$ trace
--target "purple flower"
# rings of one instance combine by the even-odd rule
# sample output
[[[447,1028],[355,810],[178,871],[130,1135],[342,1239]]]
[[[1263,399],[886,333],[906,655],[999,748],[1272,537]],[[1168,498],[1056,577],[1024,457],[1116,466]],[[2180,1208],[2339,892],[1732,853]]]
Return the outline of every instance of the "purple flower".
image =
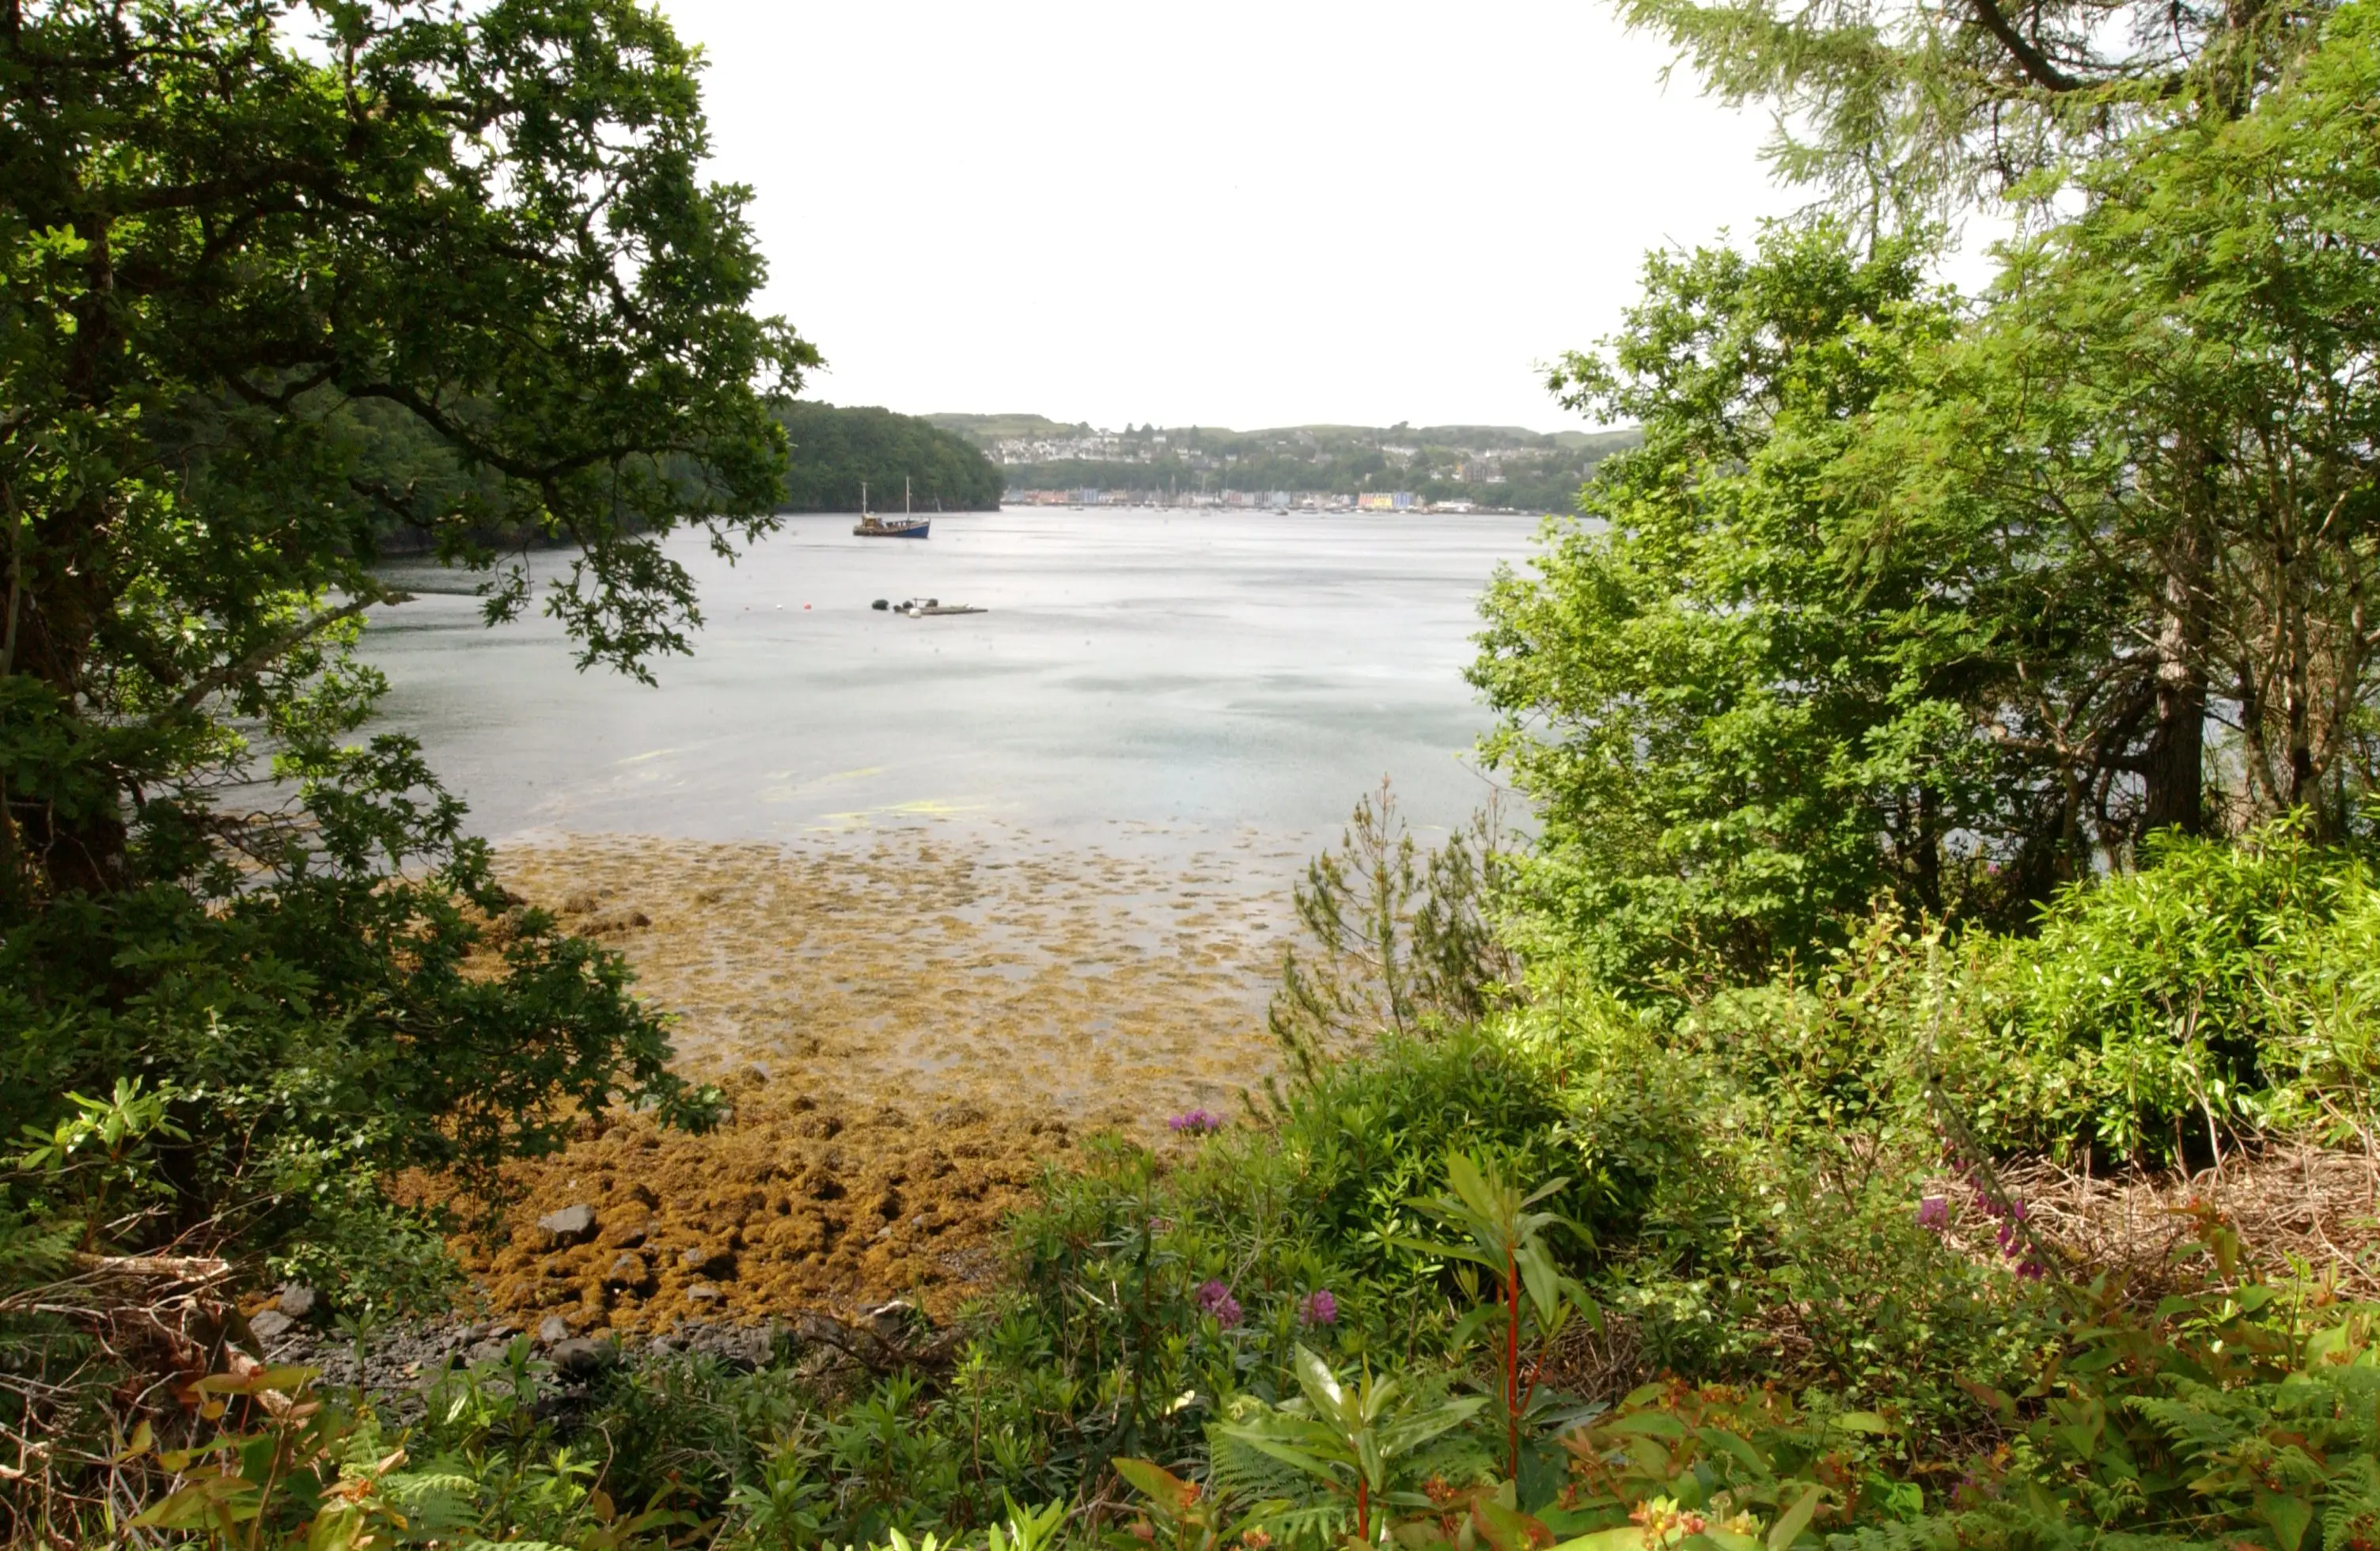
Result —
[[[1301,1323],[1307,1326],[1334,1326],[1338,1316],[1338,1307],[1334,1295],[1326,1289],[1310,1293],[1301,1300],[1297,1308]]]
[[[1223,1329],[1234,1328],[1242,1319],[1242,1306],[1221,1280],[1209,1280],[1199,1287],[1194,1296],[1194,1302],[1201,1313],[1213,1316]]]
[[[1197,1135],[1208,1134],[1220,1130],[1225,1122],[1223,1117],[1201,1108],[1170,1118],[1167,1123],[1172,1133]]]
[[[1916,1214],[1917,1226],[1938,1233],[1946,1230],[1949,1222],[1949,1210],[1947,1197],[1930,1196],[1921,1200]]]
[[[2020,1263],[2015,1271],[2016,1276],[2021,1279],[2036,1280],[2041,1279],[2045,1273],[2045,1267],[2035,1261],[2028,1259]]]

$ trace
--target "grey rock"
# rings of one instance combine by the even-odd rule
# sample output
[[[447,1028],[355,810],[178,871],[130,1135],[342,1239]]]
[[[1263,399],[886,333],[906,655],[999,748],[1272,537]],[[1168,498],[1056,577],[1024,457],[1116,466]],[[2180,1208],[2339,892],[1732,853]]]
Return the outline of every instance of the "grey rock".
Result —
[[[604,1277],[604,1285],[617,1290],[641,1290],[650,1287],[652,1278],[650,1268],[643,1257],[631,1253],[623,1253],[615,1257]]]
[[[296,1321],[305,1321],[315,1313],[319,1303],[318,1293],[312,1289],[299,1285],[291,1285],[283,1290],[274,1306],[282,1314]]]
[[[776,1351],[777,1329],[772,1326],[737,1327],[729,1333],[723,1344],[725,1357],[737,1366],[753,1369],[764,1368],[773,1360]]]
[[[719,1289],[704,1284],[696,1284],[686,1289],[686,1297],[691,1302],[709,1303],[722,1301],[724,1295]]]
[[[712,1357],[735,1371],[750,1371],[770,1365],[778,1356],[779,1339],[785,1330],[774,1322],[757,1325],[739,1325],[700,1318],[686,1319],[674,1327],[669,1339],[674,1350]]]
[[[536,1334],[539,1342],[549,1346],[566,1340],[570,1338],[569,1325],[561,1315],[549,1315],[539,1323]]]
[[[618,1349],[611,1341],[581,1337],[559,1341],[553,1345],[549,1354],[557,1370],[568,1378],[587,1378],[619,1361]]]
[[[476,1343],[469,1347],[465,1354],[466,1363],[475,1365],[497,1360],[504,1356],[507,1343],[500,1339],[490,1339]]]
[[[296,1326],[296,1320],[275,1308],[269,1308],[249,1318],[249,1327],[252,1334],[261,1342],[277,1341],[288,1334]]]
[[[547,1238],[551,1247],[580,1243],[592,1237],[597,1228],[596,1209],[589,1204],[575,1204],[538,1218],[537,1227]]]
[[[722,1276],[733,1268],[733,1255],[728,1252],[713,1246],[698,1246],[686,1249],[680,1254],[679,1262],[684,1268],[698,1275],[710,1276]]]

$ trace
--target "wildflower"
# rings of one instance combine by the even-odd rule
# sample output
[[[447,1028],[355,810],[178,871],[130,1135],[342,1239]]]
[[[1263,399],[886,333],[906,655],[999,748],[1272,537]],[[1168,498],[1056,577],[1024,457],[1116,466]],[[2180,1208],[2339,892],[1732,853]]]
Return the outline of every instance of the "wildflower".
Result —
[[[1177,1134],[1206,1135],[1220,1130],[1225,1122],[1223,1117],[1202,1108],[1196,1108],[1183,1114],[1172,1117],[1167,1122],[1170,1130]]]
[[[1918,1226],[1939,1233],[1948,1228],[1949,1218],[1949,1203],[1946,1197],[1930,1196],[1922,1199],[1917,1210],[1916,1218]]]
[[[1644,1543],[1649,1551],[1667,1545],[1675,1533],[1689,1535],[1704,1533],[1708,1522],[1702,1513],[1682,1508],[1673,1498],[1665,1496],[1639,1502],[1631,1514],[1631,1521],[1642,1527]]]
[[[1251,1551],[1267,1551],[1273,1544],[1272,1538],[1259,1528],[1250,1528],[1242,1532],[1240,1538],[1241,1544]]]
[[[1298,1314],[1301,1323],[1307,1326],[1334,1326],[1338,1316],[1338,1307],[1334,1295],[1326,1289],[1310,1293],[1301,1300],[1298,1306]]]
[[[1243,1308],[1222,1281],[1214,1278],[1201,1285],[1194,1296],[1194,1302],[1201,1313],[1213,1316],[1221,1327],[1228,1330],[1236,1327],[1242,1319]]]
[[[2015,1273],[2020,1279],[2039,1280],[2045,1274],[2045,1267],[2039,1263],[2029,1258],[2018,1264]]]

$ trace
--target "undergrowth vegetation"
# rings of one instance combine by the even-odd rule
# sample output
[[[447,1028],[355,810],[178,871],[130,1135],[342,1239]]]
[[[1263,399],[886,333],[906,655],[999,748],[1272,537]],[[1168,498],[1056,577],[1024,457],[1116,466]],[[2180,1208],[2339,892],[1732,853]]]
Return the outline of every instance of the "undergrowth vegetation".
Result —
[[[142,1521],[237,1544],[444,1545],[510,1538],[571,1545],[1042,1544],[1112,1533],[1173,1545],[1545,1545],[1874,1547],[2208,1543],[2349,1547],[2380,1528],[2372,1419],[2380,1412],[2380,1303],[2241,1242],[2210,1209],[2149,1272],[2084,1263],[1999,1182],[2000,1165],[2054,1145],[2113,1167],[2136,1147],[2252,1147],[2280,1126],[2360,1124],[2369,1066],[2348,988],[2365,975],[2369,887],[2362,863],[2280,830],[2244,844],[2172,844],[2140,874],[2062,894],[2035,939],[1961,944],[1879,919],[1825,963],[1764,985],[1662,1001],[1550,994],[1484,1021],[1383,1036],[1166,1157],[1110,1138],[1049,1178],[1014,1229],[1010,1289],[967,1314],[939,1353],[880,1365],[784,1362],[741,1373],[697,1356],[617,1366],[565,1400],[532,1345],[431,1377],[422,1415],[400,1424],[387,1397],[329,1392],[296,1369],[207,1377],[91,1468],[178,1481]],[[2168,983],[2192,993],[2156,1017],[2140,1011]],[[2118,1083],[2109,1072],[2188,1072],[2187,1081]],[[35,1350],[20,1315],[11,1362]]]

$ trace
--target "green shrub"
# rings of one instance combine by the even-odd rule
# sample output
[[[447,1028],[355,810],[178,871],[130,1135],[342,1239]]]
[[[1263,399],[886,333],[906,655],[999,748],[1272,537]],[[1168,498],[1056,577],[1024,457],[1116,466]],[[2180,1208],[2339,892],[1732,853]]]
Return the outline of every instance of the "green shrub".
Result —
[[[2238,842],[2168,839],[2153,846],[2143,869],[2068,888],[2046,909],[2036,938],[1978,942],[1965,960],[1961,1027],[1945,1053],[1980,1132],[2003,1148],[2072,1153],[2090,1148],[2106,1159],[2209,1163],[2231,1133],[2315,1124],[2353,1128],[2368,1107],[2380,1018],[2380,891],[2359,857],[2312,844],[2286,822],[2258,830]]]

